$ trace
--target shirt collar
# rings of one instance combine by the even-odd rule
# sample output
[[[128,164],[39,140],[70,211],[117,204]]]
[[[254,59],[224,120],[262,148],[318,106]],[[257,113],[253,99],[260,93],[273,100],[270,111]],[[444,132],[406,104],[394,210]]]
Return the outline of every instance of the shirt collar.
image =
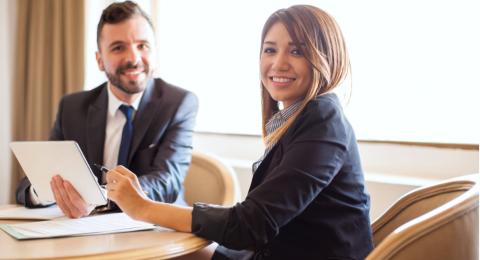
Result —
[[[295,112],[299,109],[302,102],[299,100],[290,106],[286,108],[279,111],[273,115],[267,123],[266,125],[266,129],[267,135],[271,134],[272,133],[277,129],[283,125]]]
[[[129,105],[120,100],[115,96],[111,90],[112,85],[108,81],[107,85],[108,97],[108,111],[109,115],[113,117],[114,116],[116,112],[122,104]],[[140,96],[138,96],[130,106],[132,106],[133,107],[135,111],[137,111],[142,97],[143,97],[144,91],[142,91]]]
[[[279,111],[284,121],[288,120],[299,108],[301,104],[301,100],[299,101],[298,101],[286,108]]]

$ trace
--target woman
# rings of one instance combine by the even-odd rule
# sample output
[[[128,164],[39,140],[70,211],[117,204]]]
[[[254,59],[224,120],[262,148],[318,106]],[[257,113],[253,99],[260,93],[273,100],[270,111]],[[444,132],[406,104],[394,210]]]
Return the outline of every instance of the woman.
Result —
[[[349,60],[342,34],[334,19],[316,7],[300,5],[279,10],[270,16],[263,29],[260,64],[262,96],[263,132],[266,150],[260,161],[254,164],[254,174],[250,189],[245,201],[229,208],[197,203],[191,208],[150,201],[142,192],[134,174],[120,166],[109,172],[107,177],[109,196],[126,213],[136,219],[195,234],[218,243],[213,259],[363,259],[372,248],[369,214],[369,197],[365,191],[363,174],[354,132],[343,114],[338,98],[331,91],[337,87],[349,72]]]

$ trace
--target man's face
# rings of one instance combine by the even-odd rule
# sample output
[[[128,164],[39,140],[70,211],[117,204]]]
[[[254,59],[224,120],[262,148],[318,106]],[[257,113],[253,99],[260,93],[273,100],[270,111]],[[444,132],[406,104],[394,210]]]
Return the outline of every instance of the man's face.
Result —
[[[126,94],[131,95],[138,93],[144,90],[153,73],[153,62],[155,55],[154,33],[148,22],[142,16],[136,16],[117,24],[105,24],[102,29],[100,39],[100,50],[96,53],[96,57],[100,70],[105,71],[110,83]]]

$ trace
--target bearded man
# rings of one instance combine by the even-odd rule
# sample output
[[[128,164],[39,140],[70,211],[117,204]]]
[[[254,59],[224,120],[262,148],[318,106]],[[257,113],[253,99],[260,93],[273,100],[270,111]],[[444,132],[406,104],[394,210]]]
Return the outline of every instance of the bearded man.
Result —
[[[97,46],[96,59],[100,70],[105,72],[108,81],[91,90],[64,96],[60,102],[56,119],[49,140],[73,140],[77,142],[90,165],[97,164],[110,168],[121,165],[136,173],[142,188],[150,199],[171,203],[183,201],[182,184],[191,160],[193,130],[198,107],[198,100],[194,94],[183,89],[173,86],[158,78],[153,78],[154,62],[156,55],[154,29],[150,18],[138,5],[130,1],[110,4],[102,13],[97,29]],[[51,179],[51,187],[57,204],[67,217],[76,218],[88,215],[93,210],[92,206],[86,204],[71,183],[63,179],[60,173]],[[24,177],[17,187],[16,196],[17,202],[28,207],[40,207],[50,205],[55,202],[40,201],[28,179]],[[100,184],[105,181],[101,171],[92,167]]]

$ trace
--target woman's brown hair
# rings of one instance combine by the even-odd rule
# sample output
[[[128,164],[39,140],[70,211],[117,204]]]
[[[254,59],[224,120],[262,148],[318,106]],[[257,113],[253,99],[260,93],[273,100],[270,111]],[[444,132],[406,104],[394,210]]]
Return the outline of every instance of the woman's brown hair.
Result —
[[[307,5],[296,5],[285,9],[281,9],[272,14],[267,20],[263,28],[261,39],[262,50],[266,34],[273,25],[278,22],[282,23],[286,28],[293,42],[302,52],[304,56],[311,65],[312,75],[311,85],[297,112],[289,118],[287,122],[268,136],[266,132],[266,124],[275,113],[279,111],[278,102],[272,99],[262,83],[261,82],[262,102],[262,130],[264,142],[268,146],[277,142],[287,130],[305,107],[309,101],[336,88],[350,72],[350,62],[342,33],[334,18],[324,11],[316,7]]]

